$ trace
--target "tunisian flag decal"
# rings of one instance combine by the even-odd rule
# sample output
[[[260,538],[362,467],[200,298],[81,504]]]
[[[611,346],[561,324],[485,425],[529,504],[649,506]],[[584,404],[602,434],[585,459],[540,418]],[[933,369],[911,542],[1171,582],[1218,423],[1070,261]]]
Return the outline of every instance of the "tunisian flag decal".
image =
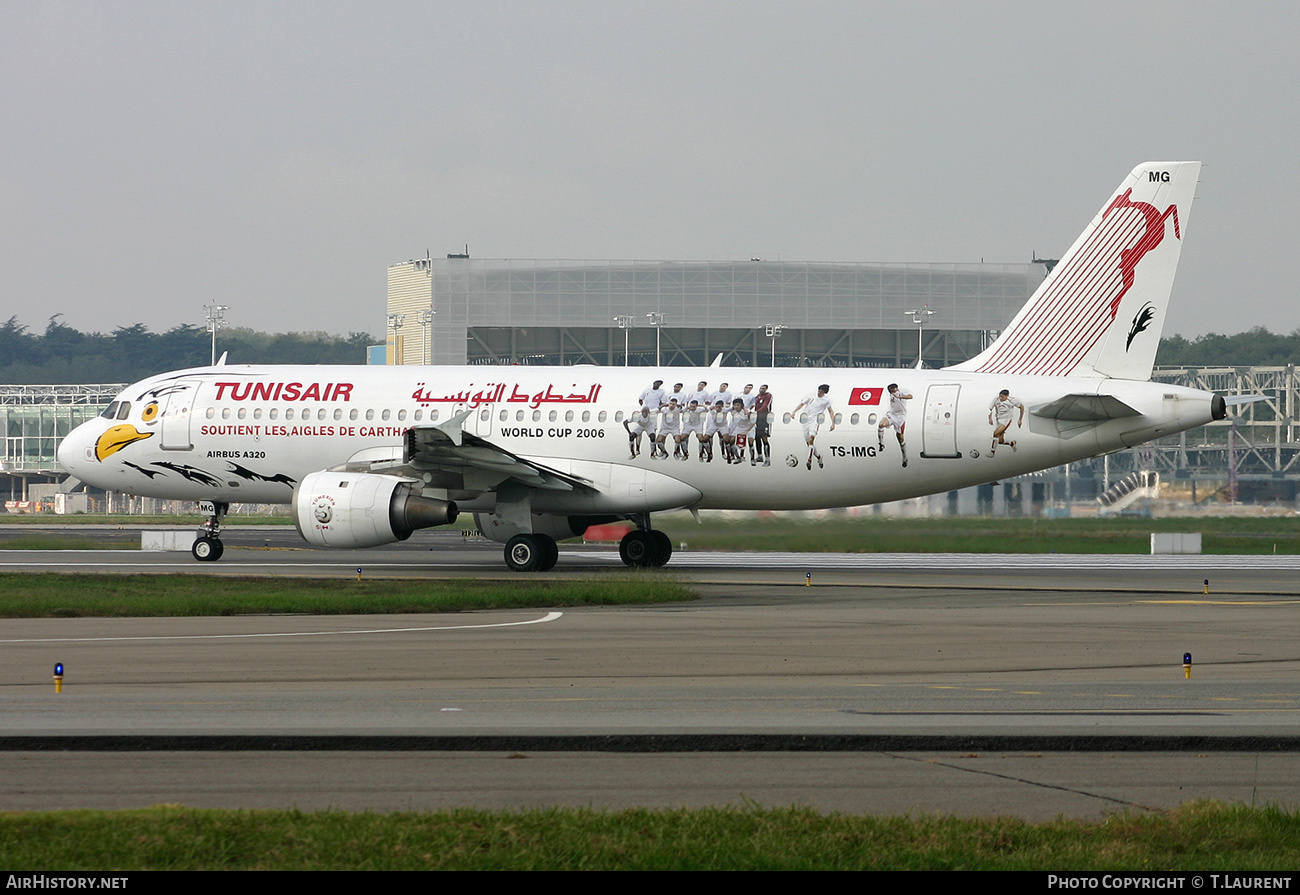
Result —
[[[884,390],[880,387],[870,387],[868,388],[855,388],[851,391],[848,403],[850,405],[875,405],[879,403]]]

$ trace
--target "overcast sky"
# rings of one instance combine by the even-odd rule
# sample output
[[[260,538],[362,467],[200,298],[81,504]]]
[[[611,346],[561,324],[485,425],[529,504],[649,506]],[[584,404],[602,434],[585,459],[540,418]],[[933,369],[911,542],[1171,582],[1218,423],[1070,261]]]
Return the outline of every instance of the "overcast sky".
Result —
[[[1300,327],[1295,277],[1300,201],[1300,4],[1152,2],[1024,3],[639,3],[35,2],[0,3],[0,193],[7,237],[0,241],[0,321],[14,315],[39,332],[54,312],[79,329],[108,331],[140,321],[155,331],[202,321],[204,302],[228,304],[230,323],[263,330],[383,331],[387,265],[464,249],[479,258],[768,259],[824,261],[1012,262],[1060,255],[1131,168],[1143,160],[1202,159],[1204,163],[1165,334],[1232,333],[1261,324],[1281,333]]]

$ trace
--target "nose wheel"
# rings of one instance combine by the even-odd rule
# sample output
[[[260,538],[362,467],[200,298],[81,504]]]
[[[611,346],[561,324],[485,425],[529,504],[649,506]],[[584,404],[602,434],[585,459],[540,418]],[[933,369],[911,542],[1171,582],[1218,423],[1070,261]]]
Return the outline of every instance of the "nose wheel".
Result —
[[[192,554],[196,560],[212,562],[220,559],[224,551],[224,546],[219,538],[204,535],[195,540],[191,549]]]
[[[191,552],[196,561],[211,562],[219,560],[224,552],[224,547],[219,537],[220,529],[228,508],[227,503],[215,503],[211,504],[201,503],[200,509],[207,512],[207,518],[191,548]]]

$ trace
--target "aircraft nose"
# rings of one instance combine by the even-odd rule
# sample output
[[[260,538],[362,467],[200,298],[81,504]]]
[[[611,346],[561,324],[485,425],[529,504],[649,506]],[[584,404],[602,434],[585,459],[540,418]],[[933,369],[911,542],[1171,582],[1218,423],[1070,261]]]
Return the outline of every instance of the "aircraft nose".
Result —
[[[86,427],[84,424],[74,429],[60,442],[56,454],[58,465],[64,471],[75,475],[85,456],[85,447],[87,443]]]

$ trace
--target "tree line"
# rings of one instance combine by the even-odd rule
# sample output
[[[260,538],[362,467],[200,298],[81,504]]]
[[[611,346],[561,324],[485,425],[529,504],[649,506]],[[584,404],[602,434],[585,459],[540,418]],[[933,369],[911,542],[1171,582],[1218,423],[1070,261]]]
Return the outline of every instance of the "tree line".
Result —
[[[1166,366],[1280,366],[1300,362],[1300,328],[1287,335],[1273,334],[1264,327],[1258,326],[1248,331],[1231,335],[1210,333],[1188,340],[1180,334],[1163,338],[1157,351],[1156,364]]]
[[[63,322],[58,313],[50,318],[43,333],[33,332],[15,316],[0,325],[0,382],[6,385],[133,382],[162,372],[208,365],[211,359],[211,333],[205,328],[184,324],[162,333],[153,333],[140,323],[117,328],[110,333],[84,333]],[[344,364],[365,364],[367,346],[379,343],[368,333],[354,332],[345,337],[319,332],[268,334],[245,328],[230,328],[217,331],[217,353],[229,352],[229,363]]]

